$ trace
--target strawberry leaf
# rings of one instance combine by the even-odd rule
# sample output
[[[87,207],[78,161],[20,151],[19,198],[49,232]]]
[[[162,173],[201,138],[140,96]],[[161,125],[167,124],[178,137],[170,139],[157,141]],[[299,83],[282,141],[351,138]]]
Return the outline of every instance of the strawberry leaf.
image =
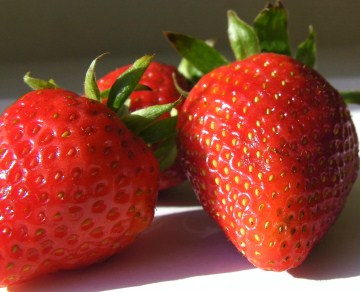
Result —
[[[170,137],[159,146],[154,152],[154,154],[159,162],[160,170],[163,171],[173,165],[176,159],[178,151],[177,152],[176,141],[176,134],[175,134],[171,137]]]
[[[315,68],[316,58],[316,34],[312,26],[310,26],[309,29],[309,34],[306,40],[301,43],[298,47],[297,49],[295,58],[299,61],[303,63],[311,68]]]
[[[96,64],[99,58],[100,58],[105,54],[102,54],[93,60],[88,69],[86,73],[84,85],[84,92],[86,97],[93,100],[100,101],[101,101],[101,95],[96,81],[95,70]]]
[[[141,84],[137,84],[134,89],[134,91],[150,91],[152,90],[149,86]]]
[[[183,58],[182,58],[178,66],[178,71],[188,80],[195,84],[203,75],[200,71],[191,64],[187,59]]]
[[[55,82],[53,79],[45,80],[35,78],[30,76],[30,72],[28,72],[24,75],[23,79],[26,84],[31,88],[34,90],[43,89],[50,89],[59,88],[59,87]]]
[[[289,42],[288,29],[288,16],[286,10],[280,1],[277,1],[275,5],[269,3],[256,17],[254,21],[254,28],[257,34],[260,44],[261,50],[264,52],[272,52],[287,55],[291,55],[291,51]]]
[[[159,120],[154,123],[139,133],[139,136],[141,136],[145,142],[149,144],[153,144],[159,142],[165,138],[166,138],[172,135],[176,132],[177,118],[179,117],[175,116],[173,116],[168,118]]]
[[[346,103],[360,104],[360,92],[358,91],[348,91],[344,92],[340,92],[341,95],[344,99]]]
[[[149,65],[155,55],[145,55],[134,62],[132,66],[127,69],[114,83],[109,92],[107,106],[117,112],[119,111],[126,100],[138,85],[139,82],[143,74]]]
[[[150,91],[153,90],[149,87],[145,85],[139,84],[138,83],[134,89],[134,91]],[[111,89],[107,89],[100,92],[101,99],[108,98],[110,90]]]
[[[182,56],[186,59],[196,68],[203,74],[205,74],[220,66],[225,65],[229,63],[227,59],[220,53],[216,49],[209,45],[204,41],[193,37],[171,32],[165,32],[164,35],[181,56]]]
[[[105,89],[107,90],[104,90],[100,92],[100,96],[102,100],[106,98],[107,99],[109,95],[110,89]]]
[[[181,102],[182,98],[179,98],[178,100],[172,103],[151,106],[141,109],[135,111],[128,114],[124,115],[121,119],[126,126],[134,133],[138,134],[140,133],[152,124],[163,114],[170,111],[175,107]]]
[[[133,112],[123,117],[122,120],[129,129],[143,139],[148,145],[156,145],[156,150],[153,152],[158,161],[162,171],[170,167],[174,162],[177,156],[176,141],[175,142],[176,132],[177,116],[170,117],[165,119],[158,119],[162,114],[173,109],[183,98],[179,98],[176,102],[169,104],[153,106]]]
[[[245,58],[254,54],[260,53],[260,48],[258,38],[254,28],[246,23],[237,16],[236,12],[229,10],[227,14],[228,18],[228,35],[231,47],[237,60],[241,60]]]
[[[194,84],[203,76],[202,72],[201,72],[190,63],[187,59],[183,58],[182,58],[178,66],[178,70],[186,79],[190,81]],[[215,40],[214,40],[210,39],[212,40],[207,40],[206,42],[209,46],[214,47],[215,43]]]

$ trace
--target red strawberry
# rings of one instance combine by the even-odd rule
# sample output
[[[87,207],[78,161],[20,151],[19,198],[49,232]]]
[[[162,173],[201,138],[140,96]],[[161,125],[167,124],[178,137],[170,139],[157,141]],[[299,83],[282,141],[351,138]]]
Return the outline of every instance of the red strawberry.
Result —
[[[98,262],[124,249],[152,222],[158,189],[159,165],[153,153],[143,140],[130,131],[120,119],[116,113],[100,102],[83,97],[63,89],[40,89],[27,93],[7,109],[0,118],[0,260],[0,287],[28,280],[39,275],[63,269],[74,269]]]
[[[139,83],[148,87],[152,90],[142,90],[134,91],[130,96],[130,103],[129,108],[130,112],[141,109],[145,107],[169,103],[175,102],[180,96],[180,94],[174,83],[173,75],[175,75],[178,84],[182,89],[187,90],[188,86],[186,79],[181,75],[174,66],[168,65],[153,61],[149,65]],[[184,181],[185,177],[178,161],[177,158],[174,163],[161,172],[159,188],[161,191],[177,185]],[[109,89],[123,72],[131,65],[126,65],[108,73],[97,81],[99,89],[103,92]],[[169,116],[169,113],[165,113],[162,118]],[[177,106],[178,110],[181,106],[180,104]]]
[[[188,178],[206,210],[221,226],[235,246],[255,265],[263,269],[284,270],[297,266],[304,260],[313,246],[322,238],[339,214],[357,176],[358,166],[358,147],[356,133],[349,114],[341,96],[317,73],[288,57],[269,53],[263,53],[215,70],[204,76],[191,91],[179,115],[179,147]]]
[[[178,124],[179,134],[178,139],[180,156],[187,176],[203,207],[220,226],[233,244],[253,265],[266,270],[283,271],[300,265],[306,258],[310,251],[323,237],[338,217],[359,172],[358,142],[354,126],[343,98],[319,73],[291,57],[279,54],[259,52],[258,39],[252,28],[239,21],[237,29],[247,30],[250,38],[255,40],[249,57],[224,65],[226,59],[218,58],[220,64],[203,76],[190,92],[179,114]],[[201,45],[199,41],[182,35],[168,34],[171,41],[179,47],[190,45],[207,50],[208,54],[191,53],[188,49],[184,55],[192,61],[194,56],[211,55],[214,51]],[[201,71],[207,71],[207,66],[195,60],[195,66]],[[279,7],[270,13],[279,13]],[[309,38],[308,45],[313,44]],[[302,45],[299,52],[305,49]]]

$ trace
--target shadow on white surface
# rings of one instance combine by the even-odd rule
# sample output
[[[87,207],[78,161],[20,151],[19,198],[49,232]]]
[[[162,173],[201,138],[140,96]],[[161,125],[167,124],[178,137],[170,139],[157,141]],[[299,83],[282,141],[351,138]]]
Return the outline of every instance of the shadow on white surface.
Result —
[[[208,217],[201,209],[161,216],[156,218],[151,228],[140,236],[134,244],[125,251],[100,264],[76,271],[60,272],[33,280],[33,281],[11,287],[8,291],[103,291],[143,285],[153,283],[176,280],[191,277],[239,271],[253,268],[246,259],[241,256],[225,238],[222,232]]]
[[[203,288],[212,288],[207,280],[217,275],[224,275],[232,278],[234,285],[250,285],[256,281],[262,281],[262,274],[265,279],[274,279],[274,286],[281,278],[294,285],[309,282],[352,278],[360,275],[360,180],[355,185],[350,197],[339,219],[319,245],[315,247],[310,255],[302,265],[287,272],[279,273],[272,278],[271,272],[260,271],[252,266],[232,245],[225,237],[223,233],[194,200],[193,195],[186,188],[183,193],[179,191],[179,196],[186,196],[185,201],[189,200],[192,205],[184,207],[162,207],[158,208],[167,211],[158,213],[151,227],[139,237],[137,241],[125,251],[100,264],[76,271],[60,272],[42,277],[26,283],[12,287],[9,291],[25,292],[60,291],[106,291],[132,287],[147,291],[148,284],[169,283],[169,290],[183,284],[175,281],[173,286],[172,281],[187,279],[198,277],[197,283],[202,283]],[[162,197],[159,205],[167,205],[167,197]],[[177,201],[176,196],[170,200]],[[153,289],[157,291],[156,284]]]

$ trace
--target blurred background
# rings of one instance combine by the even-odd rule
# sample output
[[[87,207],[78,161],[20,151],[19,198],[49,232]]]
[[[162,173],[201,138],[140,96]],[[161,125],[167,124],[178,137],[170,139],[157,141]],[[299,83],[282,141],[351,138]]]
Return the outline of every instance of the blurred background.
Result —
[[[17,98],[29,89],[22,83],[22,76],[30,70],[33,76],[44,79],[54,78],[58,84],[68,89],[81,92],[85,73],[91,61],[97,56],[105,52],[111,53],[99,61],[96,76],[100,77],[106,72],[133,61],[144,54],[155,53],[157,61],[178,65],[179,57],[162,35],[162,31],[173,31],[185,33],[204,39],[216,38],[216,47],[232,60],[232,56],[228,43],[226,31],[227,27],[226,13],[229,8],[235,10],[242,19],[250,23],[268,1],[260,0],[225,0],[221,1],[191,0],[104,0],[100,1],[90,0],[63,1],[45,0],[0,0],[0,99]],[[317,33],[318,53],[317,69],[340,89],[359,89],[360,44],[360,0],[354,0],[283,0],[282,2],[289,12],[289,27],[291,42],[294,48],[308,36],[308,25],[312,24]]]

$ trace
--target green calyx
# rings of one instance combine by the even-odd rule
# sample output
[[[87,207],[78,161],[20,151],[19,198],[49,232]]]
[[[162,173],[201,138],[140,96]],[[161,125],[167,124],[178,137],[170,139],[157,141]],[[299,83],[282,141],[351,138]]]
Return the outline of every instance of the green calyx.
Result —
[[[316,43],[316,34],[312,26],[309,26],[309,32],[307,38],[297,46],[293,55],[289,39],[288,24],[288,12],[279,0],[274,4],[268,3],[255,18],[252,25],[248,24],[239,18],[236,12],[232,10],[227,11],[228,27],[227,31],[230,45],[234,55],[235,60],[242,60],[252,55],[264,52],[271,52],[290,56],[301,62],[311,68],[315,68],[317,52]],[[182,57],[178,70],[194,84],[198,81],[200,77],[218,67],[230,63],[221,53],[201,39],[174,32],[164,32],[164,36]],[[359,103],[359,92],[354,91],[350,93],[345,93],[341,92],[347,102]]]
[[[241,60],[258,53],[265,52],[272,52],[280,54],[291,55],[291,47],[289,42],[288,25],[288,15],[286,10],[280,1],[276,1],[274,5],[270,3],[257,15],[251,25],[240,19],[235,11],[231,10],[227,11],[228,27],[227,32],[230,45],[236,60]],[[196,82],[199,77],[199,72],[205,74],[218,67],[230,63],[220,52],[206,42],[197,38],[174,32],[164,32],[165,37],[183,58],[181,62],[184,76],[194,77],[191,81]],[[312,27],[310,27],[309,37],[298,46],[295,54],[295,58],[300,61],[311,67],[315,67],[316,53],[316,35]],[[187,62],[187,72],[184,67],[184,60]]]
[[[99,90],[95,73],[95,68],[99,59],[106,54],[103,54],[94,59],[91,63],[85,75],[84,88],[84,95],[85,97],[102,103],[105,98],[107,99],[106,106],[115,112],[126,126],[134,133],[142,138],[149,146],[156,145],[157,151],[154,151],[155,156],[157,157],[162,170],[173,164],[175,156],[168,153],[174,153],[175,145],[176,121],[177,117],[175,115],[161,119],[159,118],[164,114],[173,110],[183,99],[182,94],[177,101],[167,104],[150,106],[133,112],[129,111],[130,96],[134,91],[143,90],[151,90],[150,88],[139,83],[145,71],[153,59],[155,55],[146,55],[138,59],[124,72],[119,76],[110,89],[103,92]],[[24,81],[28,86],[34,90],[45,89],[53,89],[60,88],[53,79],[47,80],[43,80],[31,77],[29,72],[24,75]]]
[[[239,18],[234,10],[230,10],[227,15],[228,17],[228,36],[232,50],[233,50],[236,60],[241,60],[246,58],[250,56],[261,52],[260,44],[255,29]]]
[[[139,90],[151,90],[150,88],[139,83],[145,71],[153,59],[155,55],[146,55],[136,60],[125,72],[119,76],[110,89],[104,92],[100,92],[96,83],[95,68],[97,61],[101,56],[95,59],[91,64],[87,72],[84,85],[84,92],[87,97],[101,102],[105,98],[107,98],[107,106],[118,114],[123,123],[134,133],[139,136],[150,146],[155,146],[153,153],[158,160],[162,171],[172,165],[176,158],[176,144],[175,140],[177,116],[172,116],[160,119],[163,114],[170,112],[184,99],[181,94],[179,99],[173,103],[151,106],[131,112],[128,107],[129,103],[129,98],[132,92]]]
[[[291,56],[291,48],[289,43],[288,28],[288,17],[287,12],[281,2],[277,1],[275,5],[268,3],[266,7],[258,14],[254,20],[253,25],[259,40],[261,51],[266,52],[272,52]]]
[[[23,79],[24,81],[28,86],[34,90],[43,89],[52,89],[59,88],[59,87],[55,82],[53,79],[45,80],[34,78],[30,76],[30,72],[28,72],[24,75]]]
[[[189,62],[199,71],[203,74],[205,74],[220,66],[228,64],[229,62],[226,58],[210,45],[204,41],[190,36],[169,32],[164,32],[165,36],[182,56]]]
[[[118,78],[114,83],[110,89],[104,92],[100,92],[97,84],[95,72],[95,68],[97,63],[99,59],[106,54],[103,54],[94,59],[90,65],[86,73],[84,85],[84,92],[86,97],[101,102],[105,98],[107,98],[107,106],[117,113],[125,112],[123,108],[122,108],[133,91],[138,90],[144,90],[149,89],[140,85],[139,82],[142,76],[154,57],[154,55],[146,55],[138,59],[124,72]]]

